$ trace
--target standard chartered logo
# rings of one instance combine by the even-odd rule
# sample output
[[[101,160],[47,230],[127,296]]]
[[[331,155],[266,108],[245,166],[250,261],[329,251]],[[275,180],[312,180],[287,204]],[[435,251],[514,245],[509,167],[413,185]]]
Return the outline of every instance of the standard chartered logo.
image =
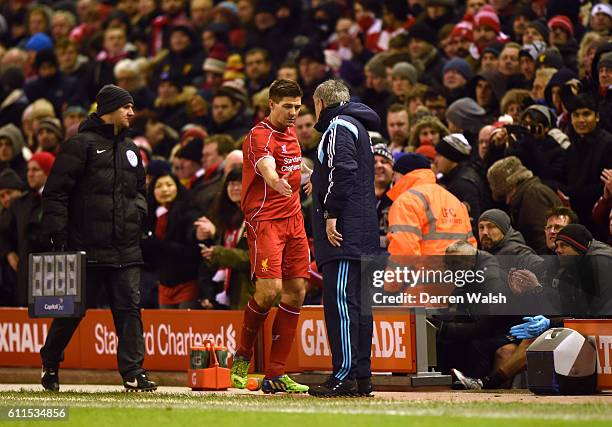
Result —
[[[191,325],[187,330],[175,331],[171,324],[162,323],[157,325],[150,325],[148,329],[144,331],[143,335],[145,342],[145,348],[147,355],[175,356],[188,355],[190,348],[194,346],[200,346],[211,340],[216,346],[223,346],[227,347],[228,351],[233,353],[236,349],[236,331],[233,323],[223,325],[215,332],[206,332],[194,331]],[[95,350],[97,354],[116,354],[117,350],[118,340],[117,336],[114,330],[101,323],[97,323],[94,328],[95,346]]]

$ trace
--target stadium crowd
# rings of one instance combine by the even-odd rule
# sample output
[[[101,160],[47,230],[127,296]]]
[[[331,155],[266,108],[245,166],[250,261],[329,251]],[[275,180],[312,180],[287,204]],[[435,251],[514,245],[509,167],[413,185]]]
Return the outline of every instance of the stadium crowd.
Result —
[[[26,306],[28,254],[50,249],[42,228],[41,194],[63,142],[76,134],[81,124],[95,109],[95,95],[106,84],[115,84],[133,94],[135,112],[130,131],[147,172],[148,215],[143,228],[142,250],[145,261],[140,300],[144,308],[243,309],[253,290],[241,205],[242,143],[250,128],[268,115],[268,87],[277,77],[298,81],[304,93],[303,105],[295,124],[302,151],[302,183],[307,183],[319,142],[312,96],[317,85],[331,78],[340,78],[350,87],[352,99],[368,105],[381,117],[381,129],[371,129],[381,249],[399,255],[444,255],[456,240],[465,240],[492,255],[520,255],[524,269],[537,271],[543,255],[599,253],[612,257],[612,187],[612,6],[604,1],[554,0],[241,0],[216,2],[212,0],[74,0],[52,1],[0,0],[0,247],[1,253],[0,306]],[[440,357],[442,370],[459,367],[498,386],[523,362],[524,346],[477,320],[466,327],[434,318],[440,331],[439,350],[472,342],[475,334],[483,339],[461,360]],[[468,222],[454,221],[437,239],[425,199],[449,207],[450,215],[465,213]],[[320,276],[313,264],[305,305],[321,303]],[[311,198],[304,192],[301,196],[307,234],[311,237]],[[514,286],[537,279],[507,271]],[[482,364],[469,363],[475,355],[487,354]],[[103,307],[106,299],[101,294],[96,300]],[[504,374],[495,368],[511,364]],[[465,253],[459,244],[450,250]]]

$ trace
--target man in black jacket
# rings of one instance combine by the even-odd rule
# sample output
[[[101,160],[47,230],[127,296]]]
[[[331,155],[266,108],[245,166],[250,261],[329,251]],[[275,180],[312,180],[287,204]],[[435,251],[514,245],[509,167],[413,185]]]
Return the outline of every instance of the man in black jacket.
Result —
[[[92,114],[80,125],[78,134],[63,144],[43,193],[43,231],[50,236],[53,250],[85,251],[87,255],[87,295],[88,307],[95,304],[94,294],[103,289],[107,291],[118,338],[118,366],[126,390],[151,391],[156,389],[156,384],[149,380],[142,366],[144,358],[143,329],[139,307],[140,299],[139,286],[142,257],[140,246],[141,225],[147,209],[145,194],[145,174],[138,148],[126,135],[133,114],[133,98],[128,92],[114,85],[106,85],[97,95],[97,112]],[[81,318],[58,318],[53,321],[41,353],[43,365],[42,386],[49,390],[59,390],[58,367],[63,358],[63,352],[80,322]]]
[[[435,147],[436,155],[433,163],[437,173],[442,174],[438,179],[438,183],[444,187],[466,205],[470,218],[473,233],[477,235],[478,227],[478,219],[481,213],[492,205],[487,185],[469,160],[471,152],[471,146],[465,137],[460,132],[445,136]]]
[[[309,393],[319,397],[369,395],[372,389],[370,362],[372,335],[371,302],[362,298],[360,256],[379,252],[378,224],[374,188],[374,163],[372,146],[367,129],[376,130],[380,125],[380,119],[374,111],[363,104],[350,102],[349,89],[340,81],[328,80],[317,87],[313,96],[318,123],[314,126],[322,135],[312,177],[313,193],[313,223],[315,254],[318,267],[323,275],[324,309],[327,332],[332,354],[333,373],[324,384],[310,388]]]

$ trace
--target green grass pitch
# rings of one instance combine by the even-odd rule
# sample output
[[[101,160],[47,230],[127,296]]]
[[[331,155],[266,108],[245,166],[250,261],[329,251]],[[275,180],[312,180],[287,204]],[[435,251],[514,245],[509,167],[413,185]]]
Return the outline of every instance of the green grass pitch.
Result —
[[[317,399],[304,396],[286,396],[203,394],[126,393],[122,392],[89,393],[65,392],[58,393],[22,391],[20,392],[0,392],[0,409],[11,407],[40,407],[63,406],[69,408],[69,421],[58,422],[8,421],[4,418],[0,423],[0,427],[17,425],[30,426],[34,425],[107,426],[138,426],[155,427],[196,425],[203,426],[238,426],[257,425],[314,427],[333,426],[421,426],[425,427],[460,426],[472,427],[487,426],[503,427],[534,426],[586,426],[591,427],[612,425],[612,405],[599,403],[577,404],[461,402],[391,400],[378,398],[344,399]]]

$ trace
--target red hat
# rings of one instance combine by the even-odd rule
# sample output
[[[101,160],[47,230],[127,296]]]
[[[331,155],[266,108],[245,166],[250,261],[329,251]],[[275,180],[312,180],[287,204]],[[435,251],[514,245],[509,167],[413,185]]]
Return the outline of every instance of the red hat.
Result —
[[[454,27],[450,34],[449,38],[464,38],[471,41],[473,40],[473,26],[471,22],[465,21],[461,21]]]
[[[501,30],[501,24],[499,18],[492,7],[489,5],[484,5],[474,17],[474,28],[482,26],[486,26],[492,28],[498,34]]]
[[[560,27],[567,31],[572,37],[574,33],[573,28],[573,24],[567,16],[563,15],[557,15],[553,17],[548,21],[548,26],[551,30],[555,27]]]
[[[415,151],[416,153],[424,155],[427,158],[432,161],[435,158],[436,154],[435,146],[427,144],[426,145],[422,145],[418,147]]]
[[[35,161],[43,171],[47,177],[49,176],[53,165],[55,160],[55,156],[48,152],[38,152],[33,155],[27,163]]]

